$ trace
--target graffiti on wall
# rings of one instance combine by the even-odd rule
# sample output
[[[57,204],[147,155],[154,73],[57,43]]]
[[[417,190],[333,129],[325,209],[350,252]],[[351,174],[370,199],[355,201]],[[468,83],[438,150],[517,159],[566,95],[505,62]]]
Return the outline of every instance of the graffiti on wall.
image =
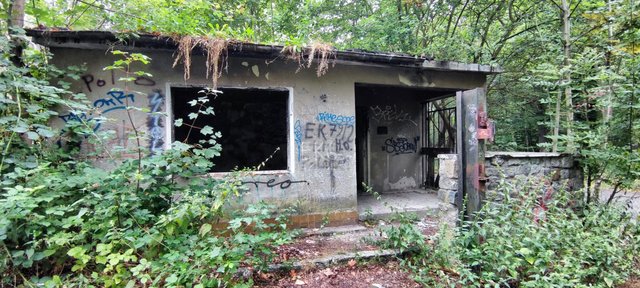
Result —
[[[109,83],[111,86],[116,84],[115,74],[113,70],[111,70],[110,79],[107,80],[100,78],[95,77],[93,74],[86,74],[81,76],[82,80],[86,86],[89,92],[93,92],[91,87],[94,85],[98,87],[104,87]],[[143,76],[139,76],[134,79],[133,84],[141,86],[155,86],[155,81],[147,77]]]
[[[411,123],[417,127],[417,124],[412,118],[409,113],[404,111],[405,110],[400,109],[395,105],[392,106],[388,105],[383,107],[381,106],[374,106],[370,107],[372,113],[371,114],[372,119],[378,121],[378,122],[383,121],[392,122],[396,121],[397,122],[406,122]]]
[[[322,112],[323,113],[319,113],[316,117],[316,120],[320,123],[330,124],[341,125],[355,125],[355,116],[351,116],[337,115],[332,113]]]
[[[160,90],[156,90],[148,96],[149,100],[150,112],[148,115],[147,123],[149,131],[149,148],[151,153],[155,154],[161,151],[164,143],[164,132],[163,121],[161,121],[161,114],[158,113],[162,111],[162,105],[164,102],[164,96]]]
[[[417,152],[417,147],[419,139],[419,136],[415,136],[411,141],[405,137],[389,138],[385,140],[385,144],[382,148],[382,150],[390,154],[398,155],[403,154],[409,154]]]
[[[132,93],[127,94],[123,91],[110,91],[106,93],[107,97],[95,100],[93,103],[93,107],[99,110],[99,115],[104,115],[110,112],[117,110],[125,110],[127,106],[129,101],[135,102],[135,95]],[[70,112],[70,113],[57,116],[66,123],[72,121],[88,121],[94,119],[93,114],[89,114],[83,113],[77,114]],[[93,129],[95,132],[100,128],[101,124],[99,121]]]
[[[269,188],[278,187],[281,189],[289,189],[292,184],[296,184],[307,183],[308,186],[308,181],[304,180],[298,180],[294,181],[289,179],[285,180],[270,179],[266,181],[243,181],[241,182],[243,185],[252,184],[254,185],[256,189],[259,188],[259,185],[264,185]]]
[[[347,125],[327,124],[311,122],[307,122],[304,126],[303,135],[304,133],[304,140],[311,139],[317,143],[321,143],[322,146],[321,151],[330,150],[335,150],[335,152],[350,151],[353,149],[352,144],[355,134],[355,125]]]
[[[299,162],[301,160],[301,156],[302,150],[301,152],[302,134],[302,126],[300,120],[297,120],[294,127],[294,134],[295,142],[297,150],[297,158]]]
[[[305,166],[311,163],[315,167],[325,166],[328,168],[332,165],[318,164],[325,163],[331,159],[326,155],[318,156],[320,152],[325,152],[340,153],[353,150],[353,143],[355,136],[355,116],[349,116],[339,115],[331,113],[322,112],[317,114],[315,118],[316,122],[307,122],[303,124],[300,120],[297,120],[294,126],[294,136],[297,152],[297,157],[298,161],[304,160]],[[306,152],[312,152],[313,155],[302,155],[302,144],[303,140],[305,143]]]

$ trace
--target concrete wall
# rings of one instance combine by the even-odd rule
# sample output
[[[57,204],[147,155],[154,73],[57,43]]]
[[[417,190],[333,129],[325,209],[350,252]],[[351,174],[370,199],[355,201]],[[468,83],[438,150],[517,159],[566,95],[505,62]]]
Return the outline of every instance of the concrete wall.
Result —
[[[438,92],[425,90],[419,91],[396,89],[358,89],[356,97],[356,104],[366,108],[368,118],[367,123],[369,151],[369,184],[376,192],[395,192],[419,187],[423,180],[422,163],[424,156],[419,153],[422,146],[423,116],[421,103],[430,98],[438,96]]]
[[[487,184],[487,190],[492,192],[501,179],[514,184],[531,177],[542,179],[546,177],[550,180],[554,188],[558,188],[563,185],[570,190],[577,190],[583,187],[583,173],[577,162],[571,155],[555,153],[509,152],[487,152],[485,156],[485,172],[490,181]],[[438,155],[439,161],[439,186],[438,197],[444,201],[454,203],[456,194],[458,187],[458,167],[456,154],[444,154]]]
[[[309,69],[299,69],[296,63],[267,59],[243,59],[233,58],[228,60],[228,67],[217,84],[221,87],[276,87],[290,89],[287,156],[289,169],[280,171],[258,171],[246,180],[256,184],[249,184],[250,193],[244,197],[244,201],[272,200],[283,205],[297,205],[303,213],[314,214],[332,212],[354,213],[357,218],[356,199],[355,136],[353,123],[344,123],[340,126],[348,136],[320,136],[317,129],[325,129],[330,120],[322,115],[355,116],[355,83],[371,83],[409,87],[428,87],[464,90],[482,86],[485,80],[484,75],[458,72],[429,72],[395,68],[339,64],[330,68],[327,74],[319,78],[315,74],[315,65]],[[152,150],[170,149],[172,137],[171,101],[182,101],[169,93],[172,86],[210,86],[212,81],[205,78],[204,57],[194,55],[192,59],[191,79],[184,81],[182,67],[171,68],[173,62],[172,53],[164,51],[144,51],[153,60],[147,67],[133,67],[153,74],[153,79],[140,79],[128,87],[117,80],[124,75],[102,70],[117,59],[104,51],[62,48],[52,48],[54,64],[61,66],[86,65],[86,73],[80,80],[73,83],[73,90],[86,93],[96,110],[91,115],[72,115],[64,111],[58,121],[72,121],[76,117],[91,118],[100,115],[110,118],[96,130],[112,130],[115,136],[101,145],[109,151],[118,146],[133,147],[134,141],[128,138],[133,129],[123,109],[127,104],[157,112],[166,112],[169,117],[148,114],[140,111],[133,111],[134,124],[140,130],[148,134],[149,140],[144,144]],[[405,137],[410,140],[417,135],[415,125],[411,124],[407,130],[399,129],[385,137]],[[388,186],[402,178],[406,171],[394,171]],[[396,108],[409,111],[416,108],[398,104]],[[374,138],[375,145],[382,147],[384,142],[382,138]],[[385,157],[396,157],[373,147]],[[84,149],[91,152],[97,148],[86,144]],[[392,160],[386,169],[394,170]],[[417,178],[416,173],[412,171],[409,176]],[[285,182],[290,185],[272,185]]]

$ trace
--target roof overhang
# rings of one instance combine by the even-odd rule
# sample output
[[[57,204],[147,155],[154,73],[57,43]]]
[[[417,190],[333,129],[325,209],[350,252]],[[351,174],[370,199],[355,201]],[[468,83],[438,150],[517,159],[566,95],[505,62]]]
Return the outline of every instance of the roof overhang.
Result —
[[[27,29],[27,35],[32,37],[35,43],[49,47],[87,49],[104,50],[110,48],[122,50],[151,51],[176,51],[178,44],[172,37],[147,34],[139,34],[135,37],[119,37],[120,34],[107,31],[59,31]],[[438,61],[427,57],[402,54],[356,50],[335,50],[333,57],[339,63],[355,65],[376,66],[385,66],[409,68],[424,70],[449,71],[465,72],[487,74],[496,74],[502,72],[501,68],[497,66],[464,63],[452,61]],[[283,56],[282,52],[285,47],[280,45],[270,45],[229,41],[227,52],[229,56],[266,59],[276,59]],[[193,52],[204,54],[203,50],[196,47]]]

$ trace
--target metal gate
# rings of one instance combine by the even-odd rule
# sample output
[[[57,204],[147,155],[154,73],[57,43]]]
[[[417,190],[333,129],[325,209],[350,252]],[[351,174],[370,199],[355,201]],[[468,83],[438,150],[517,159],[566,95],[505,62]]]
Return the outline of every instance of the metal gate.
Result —
[[[439,168],[438,154],[449,154],[456,153],[456,109],[455,96],[423,103],[424,121],[425,136],[421,152],[425,157],[425,187],[437,189],[439,180],[438,172]]]

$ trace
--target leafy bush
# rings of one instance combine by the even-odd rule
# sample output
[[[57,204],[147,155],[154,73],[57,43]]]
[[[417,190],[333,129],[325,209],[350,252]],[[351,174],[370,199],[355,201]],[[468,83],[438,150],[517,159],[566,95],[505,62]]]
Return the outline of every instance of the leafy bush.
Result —
[[[574,287],[599,286],[610,287],[627,279],[640,259],[640,227],[629,220],[629,216],[615,207],[592,204],[586,207],[577,207],[574,195],[564,191],[554,192],[544,184],[528,182],[521,185],[518,189],[503,182],[474,220],[465,223],[453,231],[442,229],[433,249],[423,241],[417,254],[406,263],[418,281],[431,285],[460,284],[466,287],[496,286],[513,287]]]
[[[251,279],[239,272],[265,268],[273,257],[272,247],[290,240],[291,234],[286,231],[286,212],[274,217],[274,208],[261,203],[248,207],[241,216],[228,213],[231,197],[244,192],[240,180],[243,172],[237,172],[223,179],[210,178],[207,173],[221,150],[215,139],[221,135],[204,126],[199,132],[211,138],[196,145],[174,142],[172,148],[159,154],[122,159],[113,157],[115,169],[105,171],[79,153],[78,142],[87,141],[99,144],[106,136],[93,132],[94,122],[72,121],[60,130],[51,127],[49,120],[60,106],[79,113],[88,111],[82,101],[84,97],[49,83],[63,73],[46,65],[47,54],[25,50],[23,67],[10,62],[12,46],[4,37],[0,42],[2,46],[2,69],[0,73],[0,127],[2,154],[0,186],[0,286],[34,285],[41,283],[48,287],[123,287],[144,286],[221,287],[251,283]],[[123,58],[107,68],[123,70],[128,76],[143,73],[128,71],[133,62],[147,63],[149,59],[142,55],[117,52]],[[198,114],[213,113],[207,106],[207,97],[202,97],[193,104]],[[134,151],[147,153],[139,143],[146,135],[137,132],[130,136],[138,141]],[[124,77],[125,85],[132,77]],[[223,222],[229,220],[227,229]]]

